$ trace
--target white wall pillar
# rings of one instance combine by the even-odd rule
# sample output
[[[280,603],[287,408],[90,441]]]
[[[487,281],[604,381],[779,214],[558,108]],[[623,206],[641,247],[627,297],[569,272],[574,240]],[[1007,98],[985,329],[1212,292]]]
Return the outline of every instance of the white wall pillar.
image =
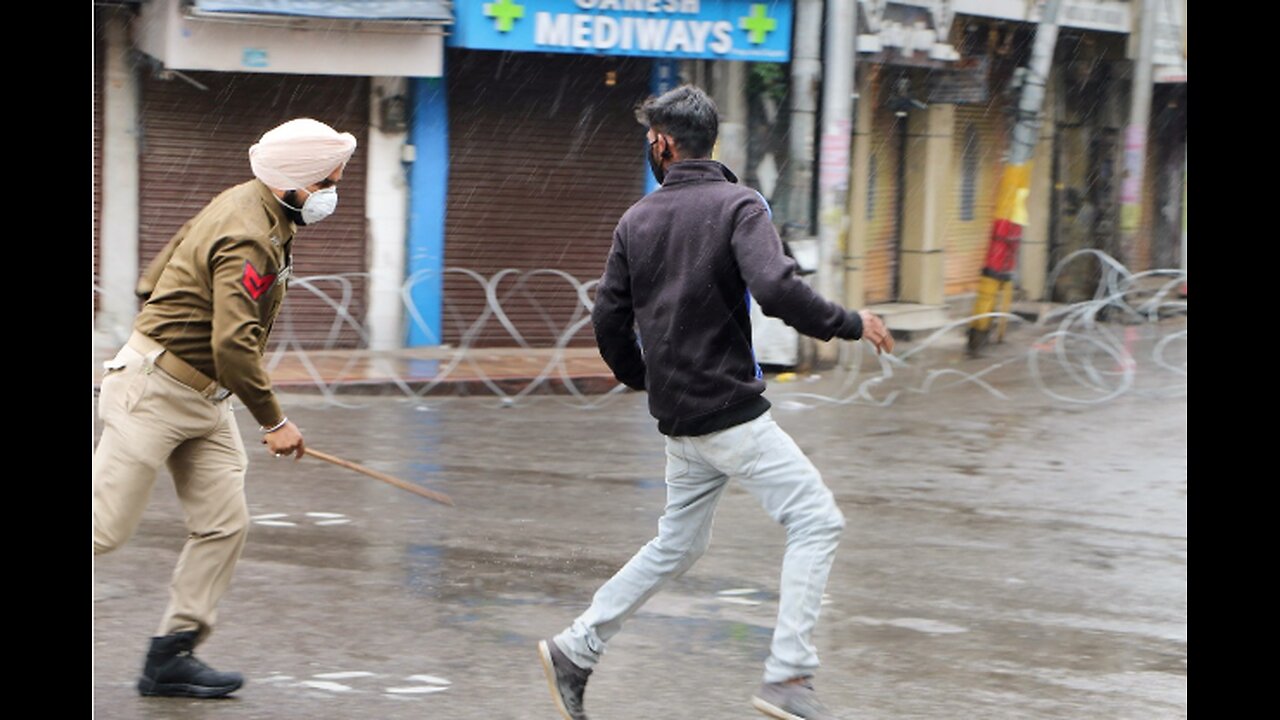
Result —
[[[390,350],[402,348],[405,340],[404,313],[401,290],[405,277],[405,259],[407,240],[408,185],[403,164],[403,155],[407,137],[407,123],[391,129],[384,118],[385,98],[405,97],[402,109],[407,112],[409,108],[406,79],[378,77],[371,82],[371,124],[368,136],[368,175],[366,185],[366,208],[368,231],[369,302],[366,323],[369,333],[369,345],[371,350]]]
[[[134,292],[139,276],[139,197],[140,175],[139,143],[140,127],[139,111],[140,103],[139,82],[132,56],[129,34],[129,12],[109,12],[104,28],[105,58],[103,95],[102,162],[100,237],[99,313],[95,323],[95,344],[119,347],[128,339],[139,306]]]

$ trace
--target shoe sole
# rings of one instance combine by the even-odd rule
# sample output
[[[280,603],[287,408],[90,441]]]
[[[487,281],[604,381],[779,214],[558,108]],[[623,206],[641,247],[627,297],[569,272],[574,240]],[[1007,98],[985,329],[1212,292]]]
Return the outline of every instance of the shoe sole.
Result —
[[[186,697],[210,699],[224,697],[242,687],[242,682],[224,686],[213,687],[184,684],[156,683],[143,680],[139,682],[137,689],[142,696],[153,697]]]
[[[780,720],[806,720],[801,717],[788,712],[758,697],[752,697],[752,706],[765,715]]]
[[[574,720],[564,704],[557,686],[555,669],[547,641],[540,639],[538,646],[540,659],[548,684],[553,699],[564,720]]]

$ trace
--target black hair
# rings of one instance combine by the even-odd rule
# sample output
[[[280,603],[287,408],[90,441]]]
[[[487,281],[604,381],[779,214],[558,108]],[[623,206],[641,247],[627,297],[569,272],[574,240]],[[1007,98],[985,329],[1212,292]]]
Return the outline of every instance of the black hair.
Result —
[[[637,108],[637,118],[641,123],[673,138],[684,156],[691,158],[705,158],[710,156],[718,135],[718,110],[713,100],[702,90],[692,85],[683,85],[656,97],[650,97]]]

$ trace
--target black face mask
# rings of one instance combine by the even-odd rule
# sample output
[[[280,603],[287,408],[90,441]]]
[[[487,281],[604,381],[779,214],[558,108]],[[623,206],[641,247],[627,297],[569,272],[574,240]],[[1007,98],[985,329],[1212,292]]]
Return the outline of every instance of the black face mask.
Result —
[[[307,225],[303,219],[300,209],[303,203],[298,202],[297,190],[287,190],[283,197],[283,204],[286,215],[294,223],[299,226]]]
[[[665,172],[662,166],[661,159],[656,158],[653,149],[657,142],[656,140],[649,145],[649,149],[646,154],[653,176],[660,186],[664,182]],[[670,153],[668,150],[662,157],[669,157]]]

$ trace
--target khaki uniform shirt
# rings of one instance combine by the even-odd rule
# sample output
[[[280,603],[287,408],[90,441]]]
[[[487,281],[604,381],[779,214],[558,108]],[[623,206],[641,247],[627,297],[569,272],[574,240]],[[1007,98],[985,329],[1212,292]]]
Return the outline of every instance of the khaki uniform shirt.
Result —
[[[225,190],[182,227],[149,266],[138,284],[137,294],[146,301],[135,323],[135,329],[159,342],[170,352],[233,392],[262,426],[271,427],[284,418],[262,361],[271,329],[283,302],[291,264],[291,244],[297,229],[269,188],[256,179]]]

